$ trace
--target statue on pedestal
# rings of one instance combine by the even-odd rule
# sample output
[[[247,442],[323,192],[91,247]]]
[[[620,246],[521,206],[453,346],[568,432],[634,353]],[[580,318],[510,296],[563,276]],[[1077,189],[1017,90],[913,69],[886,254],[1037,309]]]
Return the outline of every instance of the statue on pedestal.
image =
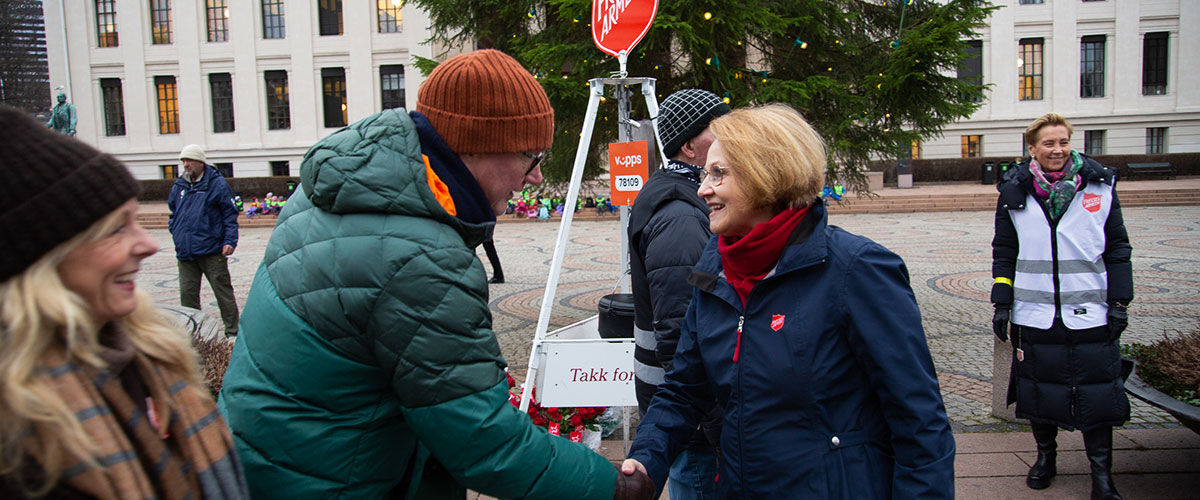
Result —
[[[75,107],[66,101],[67,97],[65,93],[60,91],[56,94],[57,103],[53,108],[47,127],[51,128],[66,135],[73,136],[76,134],[76,126],[77,120]]]

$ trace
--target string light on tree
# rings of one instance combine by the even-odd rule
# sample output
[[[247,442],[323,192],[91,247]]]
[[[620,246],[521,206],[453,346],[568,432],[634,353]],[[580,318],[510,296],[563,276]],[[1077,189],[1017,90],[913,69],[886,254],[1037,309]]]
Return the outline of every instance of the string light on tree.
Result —
[[[802,49],[806,49],[808,45],[807,42],[803,41],[798,37],[797,37],[794,42],[794,46],[798,46]]]
[[[898,48],[900,45],[900,38],[902,38],[903,29],[904,25],[904,19],[906,11],[906,6],[913,4],[915,0],[903,0],[902,8],[901,13],[899,25],[897,33],[897,40],[892,41],[889,45],[893,48]],[[886,5],[886,2],[883,4]]]
[[[703,16],[705,20],[711,20],[713,16],[712,16],[711,12],[706,11]]]
[[[530,18],[534,18],[536,15],[536,8],[531,8],[527,15]]]

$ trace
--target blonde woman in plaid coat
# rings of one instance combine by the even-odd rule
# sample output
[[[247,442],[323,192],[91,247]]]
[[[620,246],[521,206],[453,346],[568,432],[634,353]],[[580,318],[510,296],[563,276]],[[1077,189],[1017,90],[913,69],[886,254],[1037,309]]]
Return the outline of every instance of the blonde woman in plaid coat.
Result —
[[[0,247],[6,250],[0,262],[0,498],[205,499],[245,499],[245,486],[230,436],[210,395],[201,383],[195,357],[185,333],[171,327],[136,287],[134,279],[142,261],[159,250],[157,243],[136,221],[138,185],[120,162],[76,140],[48,131],[14,109],[0,107],[0,127],[12,133],[0,146],[0,169],[7,176],[0,190]]]

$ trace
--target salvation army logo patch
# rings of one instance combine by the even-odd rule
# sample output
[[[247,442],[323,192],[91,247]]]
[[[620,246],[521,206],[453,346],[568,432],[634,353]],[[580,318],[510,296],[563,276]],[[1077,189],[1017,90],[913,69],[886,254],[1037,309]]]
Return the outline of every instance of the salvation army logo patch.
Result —
[[[1101,206],[1102,196],[1095,194],[1085,193],[1082,201],[1082,205],[1084,209],[1092,213],[1095,213],[1099,211]]]
[[[772,316],[771,325],[772,330],[779,331],[783,327],[785,319],[785,315],[776,314]]]

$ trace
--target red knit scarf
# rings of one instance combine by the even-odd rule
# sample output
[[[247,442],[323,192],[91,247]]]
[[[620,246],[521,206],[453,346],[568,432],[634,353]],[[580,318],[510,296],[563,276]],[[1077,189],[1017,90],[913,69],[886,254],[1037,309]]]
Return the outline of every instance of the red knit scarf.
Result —
[[[751,290],[777,263],[792,232],[804,218],[811,207],[805,207],[801,209],[786,209],[767,221],[754,226],[748,234],[742,237],[720,236],[718,244],[726,279],[736,291],[744,306]]]

